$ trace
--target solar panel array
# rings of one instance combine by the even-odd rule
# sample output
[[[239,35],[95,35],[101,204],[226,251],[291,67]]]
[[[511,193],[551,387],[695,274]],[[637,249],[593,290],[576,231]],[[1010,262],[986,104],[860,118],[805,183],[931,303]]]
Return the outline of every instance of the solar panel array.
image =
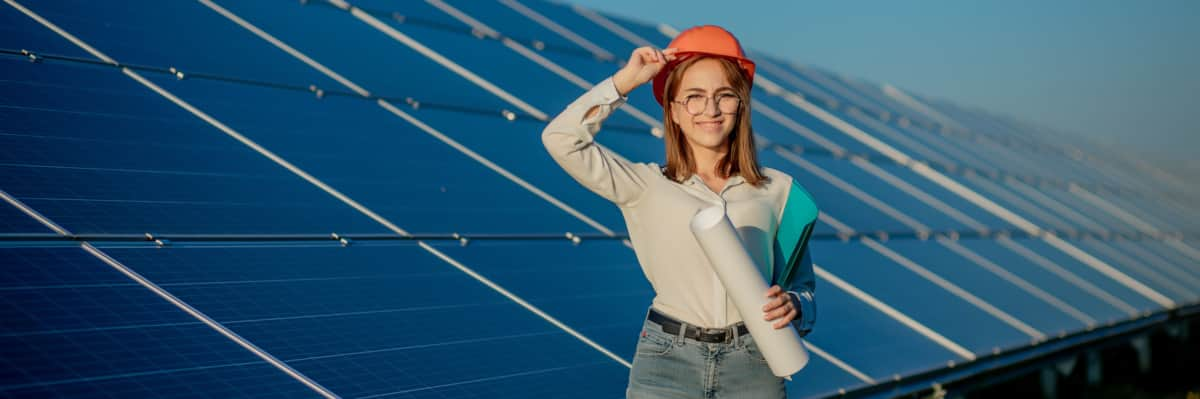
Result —
[[[573,182],[544,152],[539,133],[550,116],[611,72],[638,45],[665,46],[674,30],[542,0],[392,2],[376,0],[103,2],[6,0],[0,11],[0,238],[0,397],[109,396],[231,397],[622,397],[637,336],[653,293],[624,239],[624,224],[618,209]],[[837,394],[952,365],[966,365],[1195,303],[1200,295],[1200,243],[1195,239],[1197,186],[1125,156],[1009,119],[755,52],[757,71],[753,118],[764,164],[793,175],[814,195],[823,211],[813,245],[820,316],[808,343],[814,359],[787,387],[792,398]],[[643,87],[607,121],[599,141],[634,161],[662,161],[657,105]]]

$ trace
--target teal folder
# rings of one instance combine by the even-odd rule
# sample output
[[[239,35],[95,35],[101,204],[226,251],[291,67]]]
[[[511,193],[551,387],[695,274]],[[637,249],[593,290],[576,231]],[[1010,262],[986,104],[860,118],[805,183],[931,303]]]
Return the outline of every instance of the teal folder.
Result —
[[[777,258],[771,266],[767,277],[774,277],[773,283],[786,288],[787,282],[791,281],[797,264],[803,257],[806,250],[818,216],[818,209],[814,200],[800,185],[793,181],[784,206],[776,236],[776,244],[782,254],[782,259]],[[776,265],[781,265],[782,269],[776,272]]]

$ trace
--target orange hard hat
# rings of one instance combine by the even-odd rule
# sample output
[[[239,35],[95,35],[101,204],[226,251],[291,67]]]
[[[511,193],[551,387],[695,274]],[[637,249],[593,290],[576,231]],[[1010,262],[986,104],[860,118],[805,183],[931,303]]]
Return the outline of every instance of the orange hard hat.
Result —
[[[741,67],[748,82],[752,85],[756,64],[747,58],[739,42],[730,32],[716,25],[702,25],[690,28],[678,34],[670,43],[667,48],[677,48],[676,59],[670,62],[655,76],[653,84],[653,93],[658,103],[665,106],[664,96],[663,92],[667,77],[678,64],[692,56],[698,55],[722,57],[734,61]]]

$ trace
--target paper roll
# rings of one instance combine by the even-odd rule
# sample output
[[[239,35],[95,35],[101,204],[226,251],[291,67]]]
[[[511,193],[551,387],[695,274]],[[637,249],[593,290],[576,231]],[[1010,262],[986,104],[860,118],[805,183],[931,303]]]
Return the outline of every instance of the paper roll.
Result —
[[[746,326],[775,376],[788,378],[805,367],[810,358],[797,331],[791,326],[780,329],[773,328],[774,321],[764,321],[762,308],[769,300],[765,295],[769,287],[724,212],[723,207],[717,206],[701,210],[691,219],[691,230],[742,317]]]

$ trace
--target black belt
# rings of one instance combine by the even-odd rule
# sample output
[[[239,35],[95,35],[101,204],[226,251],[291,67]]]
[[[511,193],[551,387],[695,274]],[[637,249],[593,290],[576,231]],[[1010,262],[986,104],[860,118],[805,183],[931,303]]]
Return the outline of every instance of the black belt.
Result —
[[[733,336],[731,328],[704,328],[688,324],[684,336],[686,338],[690,338],[698,341],[711,343],[726,342],[730,342]],[[682,323],[651,308],[648,315],[648,319],[661,325],[663,332],[673,335],[678,335]],[[739,321],[736,325],[738,335],[748,335],[749,333],[744,323]]]

